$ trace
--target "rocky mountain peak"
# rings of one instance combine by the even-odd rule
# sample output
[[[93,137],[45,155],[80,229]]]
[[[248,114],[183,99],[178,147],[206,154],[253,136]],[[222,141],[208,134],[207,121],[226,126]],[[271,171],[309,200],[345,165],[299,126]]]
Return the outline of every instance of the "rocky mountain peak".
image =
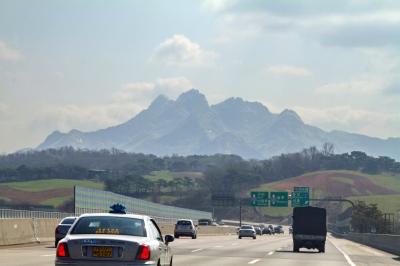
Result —
[[[182,106],[186,109],[192,112],[198,112],[205,111],[209,109],[209,105],[205,95],[201,94],[198,90],[194,89],[193,89],[181,94],[176,101],[176,104]]]
[[[289,109],[286,109],[280,113],[279,116],[280,119],[284,119],[289,121],[290,122],[299,122],[303,123],[303,122],[299,115],[294,111]]]

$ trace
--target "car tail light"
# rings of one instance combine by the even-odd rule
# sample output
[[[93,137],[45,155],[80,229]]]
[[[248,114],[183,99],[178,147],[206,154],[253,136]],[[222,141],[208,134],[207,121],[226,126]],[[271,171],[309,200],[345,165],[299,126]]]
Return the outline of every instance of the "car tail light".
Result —
[[[57,249],[57,257],[69,257],[68,247],[66,243],[59,243]]]
[[[143,244],[139,246],[139,250],[136,258],[139,260],[149,260],[150,258],[151,253],[150,251],[150,247],[146,245]]]

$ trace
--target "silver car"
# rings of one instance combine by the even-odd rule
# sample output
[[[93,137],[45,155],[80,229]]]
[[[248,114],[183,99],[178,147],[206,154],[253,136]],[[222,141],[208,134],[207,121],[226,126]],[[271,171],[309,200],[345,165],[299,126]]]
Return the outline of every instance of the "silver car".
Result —
[[[181,236],[189,236],[193,238],[191,239],[196,239],[197,237],[197,225],[194,225],[193,221],[188,219],[180,219],[182,220],[178,220],[175,226],[174,232],[174,236],[175,238],[179,238]]]
[[[249,225],[243,225],[239,230],[238,234],[238,238],[241,239],[243,237],[253,237],[251,238],[256,239],[256,231],[253,226]]]
[[[81,266],[135,266],[142,265],[161,266],[172,265],[172,254],[168,243],[173,241],[174,237],[170,235],[166,235],[164,239],[158,226],[154,220],[147,216],[126,214],[103,214],[86,214],[79,217],[70,230],[64,239],[59,242],[57,248],[55,266],[62,266],[68,265]]]

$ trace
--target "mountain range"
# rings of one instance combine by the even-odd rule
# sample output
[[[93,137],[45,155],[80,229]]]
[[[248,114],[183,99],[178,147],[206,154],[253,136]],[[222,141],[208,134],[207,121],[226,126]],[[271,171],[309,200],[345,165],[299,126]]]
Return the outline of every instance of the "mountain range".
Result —
[[[76,148],[97,150],[114,148],[130,152],[152,154],[161,156],[176,154],[180,155],[209,154],[236,154],[246,158],[264,159],[276,155],[298,151],[311,146],[321,147],[325,142],[333,143],[337,153],[348,152],[356,150],[363,151],[374,156],[388,156],[400,160],[400,138],[381,139],[358,134],[349,133],[337,130],[328,132],[311,125],[304,123],[298,114],[290,109],[277,114],[270,112],[267,107],[258,102],[249,102],[239,98],[230,98],[220,103],[210,106],[206,97],[197,90],[193,89],[180,95],[176,100],[172,100],[162,95],[158,96],[145,111],[144,110],[128,121],[119,125],[91,132],[84,132],[74,129],[67,133],[56,131],[48,136],[38,149],[58,148],[68,146]]]

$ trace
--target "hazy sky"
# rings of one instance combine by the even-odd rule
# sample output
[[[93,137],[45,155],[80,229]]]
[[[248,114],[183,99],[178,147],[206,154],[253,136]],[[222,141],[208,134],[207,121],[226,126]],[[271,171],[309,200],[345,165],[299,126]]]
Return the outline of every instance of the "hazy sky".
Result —
[[[279,112],[286,108],[295,110],[306,122],[326,130],[336,129],[382,137],[400,136],[400,0],[331,0],[297,1],[283,0],[204,1],[172,0],[113,1],[41,0],[0,0],[0,153],[13,151],[27,147],[36,147],[53,130],[69,131],[74,128],[85,131],[102,128],[124,122],[148,106],[152,99],[162,93],[174,99],[179,93],[194,87],[206,95],[211,104],[229,97],[239,97],[264,103],[272,112]]]

